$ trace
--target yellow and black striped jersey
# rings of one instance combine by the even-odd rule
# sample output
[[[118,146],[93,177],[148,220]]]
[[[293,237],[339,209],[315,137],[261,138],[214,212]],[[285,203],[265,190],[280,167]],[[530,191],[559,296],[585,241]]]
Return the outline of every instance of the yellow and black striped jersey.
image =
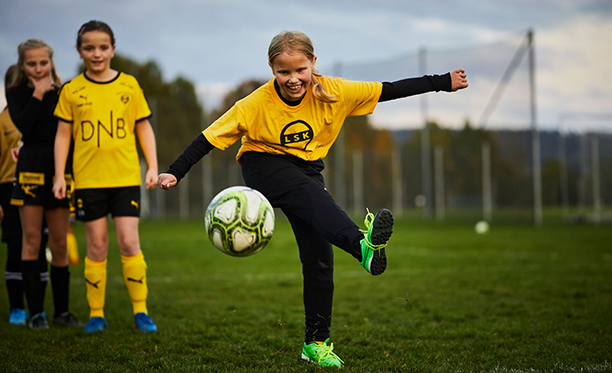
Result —
[[[319,81],[330,95],[336,95],[337,103],[325,103],[316,99],[312,94],[312,87],[309,88],[299,105],[291,106],[284,103],[274,89],[274,78],[237,103],[222,116],[203,131],[204,136],[217,148],[223,150],[242,138],[242,145],[236,157],[239,163],[242,153],[249,151],[265,152],[272,154],[289,154],[305,160],[312,161],[324,158],[335,140],[346,117],[370,114],[375,108],[382,91],[382,83],[373,82],[348,81],[343,79],[320,76]]]
[[[58,119],[72,124],[72,131],[74,142],[73,173],[76,189],[136,186],[141,184],[140,167],[136,144],[135,128],[136,122],[149,118],[151,112],[138,81],[129,74],[119,73],[115,79],[103,83],[92,81],[83,73],[63,86],[54,114]]]

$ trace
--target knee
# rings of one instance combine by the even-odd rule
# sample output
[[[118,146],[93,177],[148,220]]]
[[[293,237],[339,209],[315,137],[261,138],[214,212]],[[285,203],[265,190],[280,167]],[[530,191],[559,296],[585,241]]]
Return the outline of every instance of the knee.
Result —
[[[88,240],[87,247],[87,255],[91,260],[98,261],[102,261],[106,258],[108,247],[108,239],[101,238],[93,240]]]
[[[37,231],[33,230],[24,230],[23,237],[23,250],[29,252],[33,251],[38,252],[41,241],[42,236],[40,230]]]
[[[129,236],[125,236],[118,240],[118,244],[121,254],[127,256],[131,256],[135,255],[140,251],[139,240],[137,235],[131,235]]]
[[[62,250],[62,248],[65,252],[67,241],[66,235],[55,235],[49,237],[49,246],[50,246],[52,250]]]

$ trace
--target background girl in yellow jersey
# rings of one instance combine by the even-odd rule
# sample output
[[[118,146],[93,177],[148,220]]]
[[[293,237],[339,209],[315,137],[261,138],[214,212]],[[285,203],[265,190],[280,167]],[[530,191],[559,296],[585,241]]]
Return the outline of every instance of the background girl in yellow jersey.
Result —
[[[23,146],[19,153],[15,183],[12,193],[11,204],[19,207],[20,220],[23,233],[22,256],[22,271],[23,285],[31,317],[27,325],[34,329],[46,329],[48,326],[43,307],[43,288],[39,278],[38,260],[42,238],[41,230],[45,216],[49,232],[49,244],[52,254],[50,276],[55,308],[53,323],[68,326],[77,326],[81,324],[69,312],[69,264],[66,239],[69,225],[69,200],[64,197],[56,199],[52,192],[54,173],[53,147],[57,126],[57,121],[53,114],[57,100],[58,85],[61,84],[53,64],[53,50],[44,41],[37,39],[29,39],[18,45],[18,69],[11,88],[7,90],[8,109],[12,120],[22,135]],[[60,178],[70,178],[69,171],[65,174],[61,173]]]
[[[74,154],[73,171],[75,183],[76,218],[84,222],[87,241],[87,254],[85,260],[85,278],[87,285],[87,298],[90,308],[90,321],[83,326],[86,332],[102,331],[109,328],[104,316],[108,240],[108,213],[114,218],[117,242],[122,260],[124,277],[133,306],[135,325],[138,330],[145,332],[155,332],[157,327],[148,315],[146,300],[148,293],[146,274],[147,265],[140,247],[138,231],[141,182],[139,160],[136,145],[136,133],[148,165],[145,180],[147,189],[155,188],[158,171],[154,133],[148,119],[151,113],[140,86],[134,77],[111,69],[110,64],[115,48],[114,34],[108,25],[99,21],[91,21],[82,25],[77,34],[77,50],[86,68],[85,72],[63,85],[55,114],[59,121],[55,145],[56,175],[63,174],[71,137],[74,141]],[[66,194],[66,182],[60,178],[56,178],[54,193],[59,198]]]
[[[26,311],[24,304],[24,295],[22,281],[21,261],[22,251],[22,232],[18,207],[10,204],[19,149],[21,145],[21,134],[12,122],[7,107],[0,114],[0,222],[2,229],[2,242],[6,242],[7,252],[7,259],[5,269],[5,281],[9,302],[9,323],[13,325],[25,325],[27,321]],[[47,234],[45,233],[46,227],[43,227],[43,231],[38,259],[38,265],[42,290],[42,300],[44,295],[49,276],[46,255]],[[17,65],[11,65],[7,70],[4,77],[4,85],[5,91],[10,88],[17,69]]]
[[[333,351],[333,345],[329,343],[333,294],[333,244],[351,255],[372,275],[381,275],[387,267],[385,248],[393,230],[393,216],[389,210],[381,209],[375,216],[368,212],[365,222],[367,230],[361,231],[327,191],[321,172],[324,167],[322,160],[335,140],[346,117],[372,113],[378,102],[434,91],[453,91],[467,87],[466,74],[461,69],[442,75],[434,75],[391,82],[359,82],[321,76],[315,70],[316,58],[311,40],[302,32],[293,31],[281,33],[273,38],[268,50],[268,60],[274,76],[270,81],[236,104],[195,139],[170,167],[168,171],[159,175],[158,184],[163,190],[175,186],[195,163],[214,148],[224,149],[241,139],[242,145],[237,156],[247,186],[259,190],[276,207],[281,208],[291,224],[298,245],[304,281],[303,293],[305,312],[306,333],[301,358],[325,366],[341,367],[343,362]]]

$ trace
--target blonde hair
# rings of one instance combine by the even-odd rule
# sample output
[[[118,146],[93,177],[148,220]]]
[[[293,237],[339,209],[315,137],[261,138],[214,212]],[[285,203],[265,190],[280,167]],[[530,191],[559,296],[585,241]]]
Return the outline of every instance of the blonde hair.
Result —
[[[27,84],[29,80],[24,71],[22,67],[24,63],[25,57],[25,52],[29,50],[41,48],[46,48],[48,52],[51,65],[51,76],[55,84],[60,85],[62,84],[60,79],[56,72],[55,65],[53,62],[53,49],[46,43],[40,39],[29,39],[19,44],[18,49],[18,63],[17,61],[18,70],[14,76],[12,86],[16,86],[23,85]]]
[[[274,37],[271,42],[268,51],[268,58],[270,66],[272,66],[276,58],[284,52],[291,53],[303,53],[312,63],[314,60],[314,47],[311,41],[307,35],[299,31],[283,31]],[[311,77],[313,85],[313,94],[316,99],[326,103],[333,103],[337,102],[335,96],[328,93],[318,79],[321,75],[317,71],[313,69]]]

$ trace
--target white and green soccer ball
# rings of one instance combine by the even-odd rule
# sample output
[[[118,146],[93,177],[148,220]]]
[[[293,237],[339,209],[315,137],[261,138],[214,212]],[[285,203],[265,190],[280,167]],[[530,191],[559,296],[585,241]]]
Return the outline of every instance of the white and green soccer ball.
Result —
[[[268,200],[259,191],[243,186],[228,187],[216,195],[210,203],[205,214],[205,228],[209,238],[216,248],[229,256],[243,257],[252,255],[263,249],[269,242],[274,232],[275,220],[274,210]]]

